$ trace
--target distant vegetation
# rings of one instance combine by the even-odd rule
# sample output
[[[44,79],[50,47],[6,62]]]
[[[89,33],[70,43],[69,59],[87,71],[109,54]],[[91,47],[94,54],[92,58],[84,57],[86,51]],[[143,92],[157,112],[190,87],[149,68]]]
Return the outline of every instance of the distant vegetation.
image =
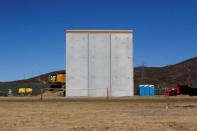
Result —
[[[196,86],[197,84],[197,57],[190,59],[174,65],[171,65],[163,67],[136,67],[134,73],[135,88],[136,86],[137,88],[139,84],[152,84],[161,87],[168,87],[175,86],[181,84],[189,84],[192,86]],[[9,91],[7,90],[12,88],[14,95],[17,95],[17,89],[23,87],[29,87],[33,88],[33,95],[38,95],[40,91],[41,88],[48,88],[50,84],[43,84],[43,82],[47,82],[49,74],[59,73],[63,73],[66,71],[62,70],[61,71],[57,71],[45,74],[32,78],[24,80],[15,81],[7,82],[0,82],[0,95],[4,92],[5,92]],[[143,73],[143,78],[142,76]]]
[[[188,84],[193,86],[197,85],[197,57],[190,59],[177,64],[158,68],[152,67],[141,67],[135,68],[134,79],[135,77],[135,84],[136,86],[140,84],[144,81],[146,85],[147,84],[151,84],[163,86],[167,87],[170,86],[174,86],[184,84]],[[142,72],[144,72],[142,78]]]

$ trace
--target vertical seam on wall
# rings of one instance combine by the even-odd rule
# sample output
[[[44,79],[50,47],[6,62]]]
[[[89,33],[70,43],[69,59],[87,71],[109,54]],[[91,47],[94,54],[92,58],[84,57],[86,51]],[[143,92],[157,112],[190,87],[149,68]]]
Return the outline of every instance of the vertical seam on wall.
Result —
[[[132,84],[132,95],[134,95],[135,90],[134,92],[134,67],[133,69],[134,65],[134,34],[132,33],[129,35],[132,36],[131,39],[130,49],[131,48],[130,50],[132,51],[132,54],[130,54],[132,58],[131,57],[130,61],[132,64],[131,71],[132,69],[132,79],[131,77],[132,80],[130,81],[133,81]]]
[[[109,89],[110,87],[110,92],[109,96],[111,96],[111,88],[112,82],[111,78],[112,74],[111,73],[112,73],[111,68],[111,55],[112,57],[111,52],[111,32],[110,34],[110,86]]]
[[[90,62],[89,64],[90,59],[89,61],[90,57],[89,59],[89,44],[90,46],[89,41],[89,32],[88,35],[88,53],[87,51],[88,55],[88,93],[87,91],[89,97],[90,95],[90,91],[89,93],[90,89],[89,84],[90,86],[89,81],[90,77],[89,79],[90,75],[89,70],[90,65],[89,67]]]
[[[65,60],[66,64],[65,69],[65,76],[69,76],[67,75],[67,71],[68,67],[67,69],[68,65],[68,57],[67,59],[68,55],[67,57],[68,53],[68,51],[67,51],[68,49],[67,42],[68,44],[67,40],[68,42],[68,36],[67,38],[68,34],[66,32],[65,35],[66,36],[65,39],[65,53],[66,57]],[[65,97],[66,97],[68,93],[67,94],[66,88],[67,90],[66,86],[67,88],[67,83],[68,79],[67,81],[68,77],[65,77],[65,88],[64,93],[65,91]]]

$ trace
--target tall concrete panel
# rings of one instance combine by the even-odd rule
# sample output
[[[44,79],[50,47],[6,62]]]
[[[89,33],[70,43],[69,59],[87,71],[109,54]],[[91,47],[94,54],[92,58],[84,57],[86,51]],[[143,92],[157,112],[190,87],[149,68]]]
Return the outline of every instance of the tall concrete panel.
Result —
[[[132,66],[133,64],[132,59],[133,61],[132,53],[132,49],[131,45],[133,45],[132,42],[132,34],[128,33],[121,34],[119,33],[113,33],[111,36],[111,96],[131,96],[134,94],[133,89],[133,68]]]
[[[89,96],[106,96],[107,90],[107,88],[110,88],[110,33],[90,33],[89,36],[89,77]]]
[[[88,96],[88,40],[88,35],[83,33],[67,33],[66,36],[66,78],[66,96]]]
[[[66,65],[67,63],[66,70],[67,75],[66,84],[66,96],[107,96],[107,94],[113,96],[133,96],[133,47],[132,49],[133,43],[133,36],[131,30],[67,30],[66,33]]]

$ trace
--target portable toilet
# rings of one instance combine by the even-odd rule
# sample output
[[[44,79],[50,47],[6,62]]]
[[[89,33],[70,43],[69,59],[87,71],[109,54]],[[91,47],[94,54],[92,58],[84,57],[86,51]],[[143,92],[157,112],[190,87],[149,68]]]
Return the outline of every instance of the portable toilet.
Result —
[[[154,96],[155,94],[155,86],[153,85],[139,85],[139,95],[142,96]]]
[[[139,95],[141,96],[145,96],[145,89],[144,85],[139,85]]]
[[[149,96],[150,92],[149,94],[150,91],[149,90],[149,85],[145,85],[144,88],[145,96]]]
[[[150,85],[149,88],[149,96],[154,96],[155,94],[155,86],[154,85]]]

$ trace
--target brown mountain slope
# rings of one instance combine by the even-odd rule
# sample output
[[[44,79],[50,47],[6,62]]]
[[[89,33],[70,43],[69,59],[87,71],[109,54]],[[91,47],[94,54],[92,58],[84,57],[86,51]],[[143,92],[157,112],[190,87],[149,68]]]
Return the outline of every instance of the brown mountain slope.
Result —
[[[48,80],[49,75],[52,74],[61,73],[65,73],[65,70],[59,70],[61,71],[56,71],[44,74],[31,78],[22,80],[15,81],[5,82],[8,83],[16,83],[20,84],[25,83],[36,83],[47,82]]]
[[[134,73],[135,88],[137,85],[142,84],[144,80],[144,84],[151,84],[163,86],[168,86],[180,84],[185,84],[187,83],[191,85],[197,85],[197,57],[190,59],[174,65],[171,65],[163,67],[136,67]],[[32,78],[24,80],[8,82],[6,83],[40,83],[40,79],[42,81],[47,81],[48,77],[49,74],[58,73],[63,73],[66,71],[62,70],[61,71],[57,71],[45,74]],[[142,79],[142,70],[144,73],[143,81]]]
[[[135,68],[135,74],[134,72],[135,80],[135,85],[143,84],[143,80],[145,84],[151,84],[165,86],[181,84],[184,84],[197,85],[197,57],[185,61],[177,64],[158,68],[148,67],[143,67]],[[145,73],[142,73],[143,72]],[[145,75],[142,75],[143,74]],[[143,76],[145,77],[142,77]],[[145,79],[142,79],[143,78]]]

